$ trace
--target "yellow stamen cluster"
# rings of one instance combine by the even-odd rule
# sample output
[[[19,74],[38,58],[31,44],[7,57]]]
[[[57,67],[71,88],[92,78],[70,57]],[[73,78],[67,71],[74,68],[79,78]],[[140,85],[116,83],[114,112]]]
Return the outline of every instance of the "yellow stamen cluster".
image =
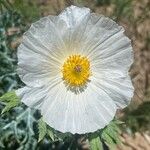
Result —
[[[91,75],[90,68],[90,64],[89,60],[85,57],[80,55],[72,55],[68,57],[64,63],[62,69],[63,78],[69,85],[74,86],[81,86],[85,85],[88,80],[89,76]]]

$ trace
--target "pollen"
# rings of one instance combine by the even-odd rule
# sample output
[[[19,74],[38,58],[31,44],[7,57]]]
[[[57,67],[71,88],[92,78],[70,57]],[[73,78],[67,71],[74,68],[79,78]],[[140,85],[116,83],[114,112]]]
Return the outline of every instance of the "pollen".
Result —
[[[72,86],[81,86],[85,85],[88,81],[91,74],[90,67],[90,63],[87,57],[79,55],[72,55],[68,57],[64,63],[62,67],[62,71],[63,79],[67,83]]]

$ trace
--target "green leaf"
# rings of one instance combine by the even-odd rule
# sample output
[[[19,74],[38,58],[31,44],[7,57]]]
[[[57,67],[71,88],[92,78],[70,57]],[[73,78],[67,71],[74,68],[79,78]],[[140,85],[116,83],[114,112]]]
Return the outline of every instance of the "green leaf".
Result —
[[[91,135],[89,139],[90,141],[90,149],[93,150],[103,150],[103,145],[101,141],[99,136]]]
[[[118,124],[121,125],[119,124],[124,124],[124,122],[119,120],[116,120],[116,119],[111,122],[113,123]]]
[[[12,100],[18,100],[19,102],[19,98],[16,94],[15,91],[11,91],[4,94],[4,95],[0,97],[0,101],[5,102],[10,102]]]
[[[1,113],[2,114],[9,111],[11,109],[17,106],[20,102],[16,101],[17,100],[13,100],[9,102],[8,102],[4,108]]]
[[[47,132],[47,133],[51,139],[53,142],[54,140],[54,134],[52,130],[48,129]]]
[[[105,129],[106,130],[102,132],[104,132],[110,136],[116,143],[117,144],[121,144],[121,141],[119,137],[119,133],[117,133],[115,129],[111,126],[109,126]]]
[[[102,138],[106,143],[109,147],[109,148],[114,149],[115,148],[115,144],[113,140],[107,133],[103,131],[102,136]]]
[[[9,111],[11,109],[17,106],[18,104],[19,106],[20,101],[19,97],[16,95],[15,91],[10,91],[12,92],[9,92],[0,97],[0,101],[1,101],[5,103],[5,106],[1,113],[2,114]]]
[[[112,121],[108,124],[110,125],[108,125],[102,130],[102,134],[101,135],[103,140],[104,138],[104,140],[109,146],[113,148],[116,144],[121,144],[122,143],[119,137],[120,130],[118,124],[120,124],[120,121]]]
[[[38,142],[39,142],[44,139],[44,138],[47,133],[47,128],[46,123],[41,119],[43,118],[39,119],[38,124],[39,135]]]
[[[119,125],[125,123],[118,120],[114,120],[113,122],[112,120],[108,126],[109,127],[116,131],[117,133],[121,133],[121,131],[119,127]]]

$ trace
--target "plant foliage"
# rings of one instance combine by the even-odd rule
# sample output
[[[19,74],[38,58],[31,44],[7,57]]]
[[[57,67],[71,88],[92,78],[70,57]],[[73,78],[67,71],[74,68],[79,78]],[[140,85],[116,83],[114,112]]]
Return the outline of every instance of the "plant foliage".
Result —
[[[3,110],[2,109],[2,114],[9,111],[11,109],[17,106],[18,104],[19,106],[20,100],[17,96],[16,97],[15,91],[11,91],[13,92],[9,92],[5,94],[1,97],[0,96],[0,101],[4,102],[5,104],[5,106]]]
[[[116,145],[117,144],[121,144],[120,135],[119,135],[121,131],[120,132],[119,124],[122,123],[122,122],[114,120],[115,121],[111,121],[110,124],[105,127],[105,128],[98,131],[94,133],[89,133],[87,136],[87,138],[90,144],[90,149],[93,150],[104,150],[104,145],[109,147],[110,150],[113,149],[115,149]],[[72,143],[77,144],[75,140],[76,140],[77,135],[73,135],[69,133],[66,133],[64,134],[54,130],[47,125],[46,124],[41,118],[38,122],[39,137],[39,141],[43,140],[46,135],[49,135],[51,141],[63,141],[64,143],[65,144],[69,142],[68,148],[71,147],[77,148],[79,146],[77,145],[72,145]]]
[[[35,111],[25,107],[24,105],[19,105],[20,101],[13,90],[20,87],[24,84],[20,81],[16,73],[16,67],[17,63],[16,54],[16,47],[18,46],[13,46],[15,41],[21,36],[24,31],[25,27],[22,21],[21,15],[14,11],[11,11],[11,9],[3,9],[3,12],[1,12],[0,17],[0,95],[4,95],[0,98],[0,112],[4,113],[0,116],[0,149],[8,149],[6,150],[19,149],[30,150],[34,149],[37,145],[37,141],[34,130],[34,123],[36,123],[36,118],[34,117]],[[0,0],[0,6],[4,6],[4,1]]]

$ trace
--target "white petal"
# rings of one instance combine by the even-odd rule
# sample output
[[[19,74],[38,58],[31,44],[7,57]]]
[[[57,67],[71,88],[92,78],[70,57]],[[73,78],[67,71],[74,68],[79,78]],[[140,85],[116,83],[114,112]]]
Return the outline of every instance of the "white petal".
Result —
[[[87,14],[83,16],[83,18],[77,25],[73,26],[72,31],[69,35],[71,35],[68,37],[72,39],[70,41],[76,44],[80,44],[80,53],[82,53],[90,57],[90,54],[96,53],[97,52],[97,48],[108,39],[119,32],[123,32],[125,30],[120,26],[119,26],[112,20],[103,16],[98,16],[95,14],[91,14],[87,13]],[[100,49],[99,50],[100,52]]]
[[[45,97],[46,97],[48,92],[49,92],[49,89],[54,87],[60,83],[61,82],[62,82],[61,78],[54,78],[56,79],[51,79],[51,82],[47,85],[49,86],[35,87],[30,87],[26,86],[17,90],[16,91],[16,95],[21,98],[21,101],[28,106],[31,107],[38,109],[41,109],[42,104],[44,103]]]
[[[68,55],[76,54],[81,53],[81,49],[83,43],[84,44],[81,39],[82,39],[82,35],[84,35],[83,31],[84,32],[88,21],[90,16],[90,9],[86,8],[85,7],[81,8],[74,6],[72,6],[67,8],[58,16],[59,18],[57,22],[55,22],[55,23],[60,34],[63,39],[65,46],[65,50]],[[61,27],[60,25],[61,23]]]
[[[85,44],[83,48],[81,49],[85,50],[85,54],[89,56],[90,57],[97,53],[98,51],[99,53],[103,52],[103,45],[107,47],[107,44],[104,43],[108,41],[107,40],[112,38],[114,36],[120,32],[123,32],[124,30],[121,26],[117,25],[114,21],[109,18],[102,16],[97,16],[94,14],[92,14],[89,21],[88,22],[88,26],[87,24],[85,35],[84,34],[85,40]],[[109,44],[108,46],[110,46]]]
[[[115,22],[109,18],[102,16],[97,16],[96,14],[84,13],[87,15],[82,15],[83,19],[81,19],[78,23],[78,24],[73,26],[72,30],[68,30],[68,32],[63,32],[62,36],[66,46],[69,54],[74,54],[79,53],[85,55],[89,58],[91,62],[91,66],[95,69],[104,69],[102,68],[109,69],[107,68],[114,69],[118,69],[129,70],[129,68],[133,61],[133,56],[132,51],[131,42],[124,34],[124,29]],[[70,13],[67,13],[70,15],[74,12]],[[68,10],[70,9],[69,7]]]
[[[119,109],[122,108],[126,107],[130,102],[132,97],[133,97],[134,91],[133,85],[132,84],[131,79],[127,73],[124,73],[118,70],[114,71],[116,70],[111,71],[109,70],[104,70],[99,73],[95,73],[92,78],[93,78],[92,81],[97,87],[103,89],[112,99],[116,104]]]
[[[46,84],[48,82],[49,78],[49,77],[53,77],[58,75],[60,72],[60,67],[61,67],[64,60],[63,54],[64,56],[63,47],[64,45],[62,40],[57,31],[53,22],[53,18],[52,16],[48,16],[48,17],[43,18],[37,22],[32,25],[31,26],[29,30],[24,34],[22,44],[19,46],[18,51],[18,73],[23,82],[27,84],[29,86],[35,87],[39,87]],[[57,16],[55,19],[57,20]]]
[[[109,69],[111,70],[116,69],[124,71],[128,71],[130,67],[133,62],[133,53],[130,40],[121,32],[118,33],[110,38],[111,39],[106,40],[105,44],[102,44],[94,50],[98,53],[93,54],[92,53],[90,57],[92,64],[93,70],[99,71],[99,72],[104,69]]]
[[[65,85],[64,87],[63,83],[56,87],[56,86],[52,89],[51,89],[46,98],[43,105],[42,106],[42,110],[41,112],[45,121],[52,127],[62,132],[66,132],[77,133],[81,134],[86,133],[93,132],[104,127],[105,126],[112,120],[115,114],[116,110],[116,106],[109,96],[102,90],[91,84],[90,83],[86,90],[80,94],[76,94],[70,91],[67,91]]]
[[[44,98],[46,95],[46,89],[44,88],[35,88],[26,87],[16,90],[16,93],[18,97],[20,97],[22,102],[26,105],[30,107],[37,108],[35,109],[40,109],[41,106],[43,102]]]
[[[85,7],[81,8],[75,6],[71,6],[67,8],[59,15],[59,18],[65,21],[68,28],[73,28],[84,19],[85,16],[90,13],[90,9],[86,8]]]

